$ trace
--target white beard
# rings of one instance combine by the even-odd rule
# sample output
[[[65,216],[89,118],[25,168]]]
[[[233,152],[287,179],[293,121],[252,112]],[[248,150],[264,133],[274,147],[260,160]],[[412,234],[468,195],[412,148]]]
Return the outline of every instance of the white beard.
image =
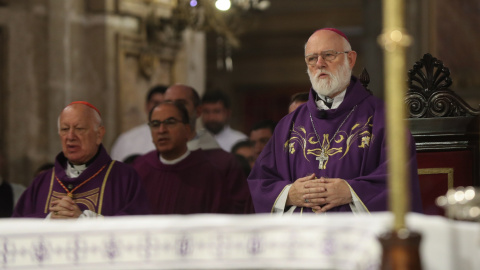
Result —
[[[319,69],[313,75],[308,68],[307,71],[313,88],[317,94],[330,97],[334,94],[343,91],[348,85],[350,81],[351,75],[351,71],[348,65],[348,60],[345,56],[345,60],[343,64],[339,66],[338,71],[334,73]],[[324,73],[330,75],[324,79],[319,78],[320,73]]]

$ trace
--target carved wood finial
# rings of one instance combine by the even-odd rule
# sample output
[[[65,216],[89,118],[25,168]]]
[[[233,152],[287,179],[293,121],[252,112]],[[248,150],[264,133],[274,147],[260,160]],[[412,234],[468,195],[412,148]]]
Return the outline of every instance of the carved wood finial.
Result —
[[[410,118],[448,117],[457,116],[465,116],[470,115],[475,116],[480,115],[480,111],[472,108],[460,97],[453,91],[449,88],[452,84],[452,80],[450,77],[450,72],[448,68],[444,66],[443,62],[432,56],[431,54],[426,53],[421,60],[416,62],[411,70],[408,71],[408,91],[405,98],[409,113]]]
[[[366,68],[363,68],[363,69],[359,77],[359,79],[361,83],[365,88],[365,89],[371,93],[373,92],[368,88],[368,84],[370,83],[370,77]]]

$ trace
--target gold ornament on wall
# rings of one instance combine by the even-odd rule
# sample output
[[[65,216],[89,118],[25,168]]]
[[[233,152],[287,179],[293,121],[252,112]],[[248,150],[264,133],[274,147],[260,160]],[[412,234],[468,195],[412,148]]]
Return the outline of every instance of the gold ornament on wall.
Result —
[[[148,52],[144,51],[146,52],[141,52],[139,56],[139,68],[141,73],[145,78],[150,79],[152,76],[154,72],[155,68],[155,54]]]

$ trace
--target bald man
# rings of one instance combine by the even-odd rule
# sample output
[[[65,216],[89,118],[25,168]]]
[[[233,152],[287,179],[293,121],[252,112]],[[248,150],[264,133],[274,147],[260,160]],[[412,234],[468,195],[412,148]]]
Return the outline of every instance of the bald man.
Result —
[[[103,216],[146,214],[150,213],[144,190],[141,186],[138,175],[133,168],[120,162],[116,162],[110,158],[102,144],[105,131],[99,110],[90,103],[76,100],[63,109],[58,119],[58,132],[62,146],[62,152],[57,155],[54,168],[39,174],[23,194],[14,211],[12,217],[32,217],[54,219],[62,219],[91,218]]]
[[[191,150],[203,149],[204,150],[216,149],[220,149],[220,146],[212,135],[204,129],[197,130],[196,127],[197,118],[202,114],[201,100],[197,91],[192,87],[187,85],[181,84],[175,84],[168,88],[165,94],[165,100],[169,102],[173,102],[174,101],[182,103],[186,108],[188,112],[189,116],[189,120],[192,132],[189,139],[188,145],[188,149]]]
[[[196,123],[197,119],[202,113],[199,94],[193,87],[182,84],[176,84],[169,87],[165,93],[165,100],[168,102],[178,102],[184,105],[187,110],[189,117],[189,121],[191,133],[187,145],[189,151],[204,150],[206,156],[216,164],[216,169],[220,172],[225,183],[227,183],[227,192],[232,201],[230,204],[231,209],[229,213],[250,213],[254,211],[250,206],[250,195],[246,179],[241,166],[235,156],[221,149],[214,137],[203,129],[196,131]]]
[[[351,73],[357,58],[357,53],[353,51],[346,35],[337,29],[325,28],[312,33],[305,46],[304,58],[312,86],[307,103],[286,116],[278,123],[273,135],[258,158],[248,180],[256,212],[270,212],[281,215],[295,212],[302,213],[350,212],[361,213],[387,210],[387,165],[384,102],[370,94]],[[411,207],[413,211],[421,212],[421,205],[414,143],[410,134],[409,142],[404,146],[409,149],[408,163],[410,180]]]

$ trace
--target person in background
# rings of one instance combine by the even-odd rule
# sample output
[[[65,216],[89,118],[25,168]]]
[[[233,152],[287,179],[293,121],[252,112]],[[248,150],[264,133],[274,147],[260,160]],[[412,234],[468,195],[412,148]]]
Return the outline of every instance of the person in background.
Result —
[[[187,144],[188,150],[192,151],[200,149],[204,150],[206,155],[216,164],[216,168],[220,171],[223,176],[224,181],[228,182],[228,193],[234,203],[232,205],[233,208],[232,213],[251,213],[254,208],[245,208],[246,203],[251,203],[250,194],[246,180],[246,175],[242,173],[242,169],[236,157],[230,153],[223,150],[212,135],[204,129],[196,130],[195,128],[198,117],[202,114],[200,100],[198,93],[193,87],[182,84],[175,84],[166,90],[165,97],[166,102],[179,102],[183,104],[187,110],[189,116],[189,120],[191,132],[189,140]]]
[[[352,70],[356,61],[357,53],[353,51],[346,35],[337,29],[325,28],[312,33],[305,46],[305,62],[312,86],[307,103],[284,117],[278,124],[272,137],[259,157],[248,179],[256,213],[270,212],[279,215],[298,213],[311,213],[342,212],[365,213],[373,211],[386,211],[388,203],[387,168],[388,164],[386,151],[387,146],[385,130],[385,111],[384,102],[367,91],[356,77],[352,76]],[[409,149],[408,168],[410,192],[410,208],[417,213],[422,211],[418,178],[415,145],[411,134],[404,146]]]
[[[23,185],[15,183],[11,183],[5,180],[2,176],[5,172],[5,162],[2,154],[0,152],[0,218],[10,217],[13,213],[14,208],[18,200],[26,188]]]
[[[95,218],[103,216],[150,214],[145,192],[142,187],[137,173],[130,166],[111,159],[102,144],[105,131],[99,110],[90,103],[83,101],[75,101],[66,106],[62,111],[58,119],[58,132],[63,150],[56,157],[54,169],[42,172],[36,177],[20,198],[11,217],[31,217],[53,219]]]
[[[202,99],[202,114],[201,118],[204,126],[210,133],[212,133],[223,150],[229,152],[234,144],[239,141],[247,139],[247,136],[240,131],[232,129],[228,124],[231,114],[231,108],[230,100],[225,93],[218,91],[206,92]]]
[[[310,92],[300,92],[302,93],[297,93],[293,95],[292,95],[289,106],[288,110],[288,114],[292,112],[301,105],[307,102],[308,101],[309,93]]]
[[[188,147],[191,151],[199,149],[208,150],[216,149],[220,149],[220,146],[212,135],[204,129],[197,130],[196,127],[197,118],[202,114],[201,106],[201,102],[200,97],[197,91],[192,87],[187,85],[181,84],[175,84],[167,89],[165,93],[165,101],[172,102],[174,101],[182,103],[186,108],[189,114],[189,120],[191,131],[190,138],[188,142]]]
[[[274,132],[276,126],[276,122],[272,120],[263,120],[254,124],[250,133],[250,140],[252,143],[254,147],[255,156],[255,160],[256,160],[268,142],[272,136]]]
[[[252,168],[248,160],[243,156],[238,154],[234,154],[234,155],[239,163],[245,175],[248,176],[250,173]]]
[[[251,141],[247,140],[243,140],[238,142],[232,146],[231,153],[235,155],[239,155],[244,157],[248,163],[251,169],[255,163],[255,154],[253,145]]]
[[[155,149],[155,145],[152,142],[150,130],[146,122],[143,124],[135,127],[120,135],[114,143],[111,152],[112,159],[118,160],[124,162],[128,156],[144,154]],[[145,108],[146,116],[152,108],[163,101],[165,92],[168,87],[161,85],[157,85],[149,90],[146,97]]]

